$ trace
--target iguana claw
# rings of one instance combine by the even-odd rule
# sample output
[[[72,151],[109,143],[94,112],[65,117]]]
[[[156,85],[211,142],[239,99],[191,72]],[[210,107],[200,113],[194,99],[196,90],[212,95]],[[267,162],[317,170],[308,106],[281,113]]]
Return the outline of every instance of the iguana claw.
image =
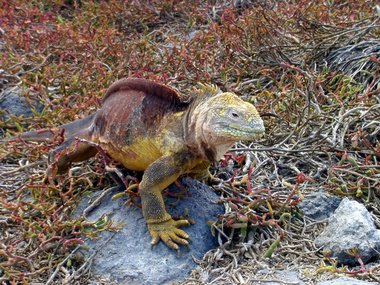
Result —
[[[178,251],[179,249],[178,244],[184,245],[188,245],[188,241],[189,235],[184,231],[177,227],[186,226],[190,224],[187,220],[180,220],[176,221],[172,219],[159,223],[148,223],[148,229],[152,238],[151,243],[152,246],[158,243],[160,239],[170,248]]]

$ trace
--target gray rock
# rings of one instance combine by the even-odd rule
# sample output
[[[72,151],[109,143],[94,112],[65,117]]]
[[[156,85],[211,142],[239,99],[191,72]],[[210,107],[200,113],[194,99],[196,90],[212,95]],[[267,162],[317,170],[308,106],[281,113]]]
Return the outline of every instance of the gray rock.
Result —
[[[88,219],[94,221],[106,214],[116,223],[124,223],[122,229],[102,248],[102,243],[113,234],[109,232],[103,232],[100,238],[87,244],[91,250],[85,254],[90,254],[95,250],[99,250],[93,261],[92,271],[98,275],[109,275],[120,284],[169,284],[175,280],[184,279],[187,275],[196,265],[192,257],[201,258],[207,251],[217,246],[217,242],[211,233],[207,221],[216,219],[217,215],[222,214],[224,210],[222,206],[211,202],[218,200],[218,196],[207,186],[197,181],[184,177],[182,184],[189,189],[189,196],[182,199],[166,197],[166,206],[169,213],[173,216],[182,214],[188,210],[188,217],[195,221],[194,225],[184,228],[191,237],[190,250],[181,247],[181,255],[178,257],[175,251],[169,249],[161,242],[152,250],[150,246],[150,237],[140,209],[134,206],[125,206],[121,198],[112,202],[110,198],[115,192],[108,195],[97,208],[90,213]],[[82,211],[88,204],[83,201],[79,204],[77,212]],[[174,191],[172,186],[170,191]]]
[[[333,212],[337,209],[342,199],[337,197],[327,195],[324,191],[317,191],[319,192],[309,193],[299,205],[300,209],[303,211],[304,215],[308,217],[318,221],[326,219],[330,217]]]
[[[315,243],[317,247],[322,247],[330,251],[333,257],[337,257],[339,264],[353,265],[357,264],[355,257],[347,254],[348,250],[356,248],[360,257],[363,261],[365,263],[372,259],[380,257],[377,251],[380,249],[380,230],[377,230],[370,214],[361,203],[344,198],[335,212],[330,218],[327,226],[323,232],[316,238]]]
[[[380,84],[380,78],[376,77],[374,78],[373,74],[377,69],[377,64],[371,60],[371,55],[378,57],[380,56],[380,41],[376,39],[371,40],[366,40],[357,42],[334,49],[330,50],[329,54],[323,56],[323,61],[330,70],[336,70],[344,73],[352,77],[354,82],[357,82],[361,86],[369,89],[367,90],[376,90]],[[380,99],[377,92],[374,98]],[[358,70],[362,71],[364,72],[358,72]]]
[[[279,281],[269,281],[269,280],[264,282],[254,283],[255,284],[260,285],[258,284],[272,285],[293,284],[302,285],[306,284],[301,280],[299,279],[298,274],[296,271],[290,271],[286,270],[276,271],[272,274],[269,274],[268,270],[263,269],[265,270],[260,270],[256,276],[256,278],[261,278],[265,279],[268,278],[268,273],[269,275],[269,279],[275,279]],[[263,274],[263,277],[259,276]]]
[[[347,277],[343,277],[336,279],[332,280],[324,281],[317,283],[317,285],[371,285],[380,284],[377,282],[371,282],[359,280],[353,278]]]
[[[34,99],[30,101],[30,105],[22,94],[23,90],[16,86],[14,87],[5,89],[1,92],[0,97],[0,117],[7,119],[10,113],[11,114],[18,116],[30,117],[33,116],[32,108],[39,112],[43,111],[43,105]]]

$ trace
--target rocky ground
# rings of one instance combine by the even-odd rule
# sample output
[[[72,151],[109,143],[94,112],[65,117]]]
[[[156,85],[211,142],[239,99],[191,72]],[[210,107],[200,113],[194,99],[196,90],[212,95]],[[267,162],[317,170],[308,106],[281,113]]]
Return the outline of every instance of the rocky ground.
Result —
[[[31,1],[16,0],[1,3],[0,16],[0,134],[3,139],[0,152],[0,282],[7,284],[22,282],[26,284],[144,284],[163,283],[198,284],[380,284],[380,214],[380,103],[378,74],[380,61],[379,8],[370,1],[176,1]],[[186,97],[198,81],[217,84],[222,90],[232,91],[256,106],[265,122],[267,133],[260,141],[240,142],[211,170],[222,182],[209,186],[185,178],[178,193],[169,189],[167,195],[176,214],[193,219],[195,223],[188,230],[193,238],[190,250],[182,249],[179,258],[161,245],[151,251],[147,245],[149,241],[139,209],[138,195],[133,191],[126,192],[114,185],[108,174],[123,172],[115,162],[106,163],[101,155],[88,162],[74,165],[68,174],[60,177],[57,187],[43,184],[47,152],[60,143],[59,133],[50,143],[41,144],[5,139],[30,129],[48,128],[80,118],[95,111],[105,90],[115,79],[129,76],[143,77],[170,85]],[[127,183],[133,185],[139,178],[139,173],[125,173]]]

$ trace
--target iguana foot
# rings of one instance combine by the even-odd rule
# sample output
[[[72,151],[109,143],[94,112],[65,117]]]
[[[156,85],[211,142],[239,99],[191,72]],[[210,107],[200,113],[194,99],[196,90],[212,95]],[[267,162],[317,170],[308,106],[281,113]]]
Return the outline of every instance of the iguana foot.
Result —
[[[206,183],[212,185],[219,184],[223,182],[223,180],[219,178],[214,176],[215,175],[210,174],[205,180]]]
[[[156,223],[148,223],[148,229],[152,237],[151,244],[152,246],[158,243],[160,239],[170,248],[178,251],[179,247],[178,244],[183,245],[188,245],[188,241],[189,235],[184,231],[177,227],[186,226],[190,224],[188,220],[176,220],[170,219],[164,222]]]
[[[49,164],[47,169],[45,173],[45,175],[43,181],[45,184],[49,184],[52,186],[56,186],[58,183],[57,175],[58,173],[58,169],[56,165],[57,164],[51,163],[53,164]]]

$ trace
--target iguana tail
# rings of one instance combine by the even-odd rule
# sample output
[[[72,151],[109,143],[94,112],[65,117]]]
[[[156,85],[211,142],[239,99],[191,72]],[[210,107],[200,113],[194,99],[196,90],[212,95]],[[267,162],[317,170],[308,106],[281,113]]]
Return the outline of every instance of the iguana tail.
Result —
[[[63,130],[63,134],[66,139],[73,136],[78,133],[90,127],[96,113],[94,113],[82,119],[77,120],[70,123],[59,126],[55,128],[49,129],[43,129],[35,131],[26,132],[14,137],[13,139],[19,138],[23,140],[29,141],[42,142],[50,140],[61,130]]]

